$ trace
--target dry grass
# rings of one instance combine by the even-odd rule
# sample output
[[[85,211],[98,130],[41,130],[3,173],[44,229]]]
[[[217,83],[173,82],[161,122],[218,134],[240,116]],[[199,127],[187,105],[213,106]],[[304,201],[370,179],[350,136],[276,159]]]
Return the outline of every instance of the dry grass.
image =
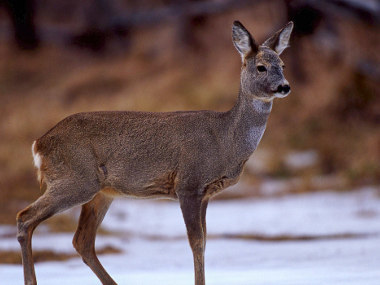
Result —
[[[237,234],[207,234],[207,240],[217,240],[222,239],[243,240],[249,241],[270,242],[291,242],[304,241],[329,240],[340,240],[355,239],[366,238],[374,236],[377,236],[377,234],[360,233],[346,233],[334,234],[298,235],[289,235],[283,234],[273,235],[269,235],[254,233],[246,233],[242,234],[237,233]],[[184,235],[172,236],[171,237],[159,235],[140,235],[140,239],[141,238],[151,241],[171,241],[186,240],[187,236]]]
[[[369,234],[352,234],[349,233],[345,234],[337,234],[315,235],[273,235],[251,234],[233,234],[211,235],[207,239],[238,239],[254,241],[267,242],[285,242],[304,241],[327,240],[332,240],[353,239],[362,238],[370,236]]]
[[[64,261],[73,258],[79,257],[79,254],[71,254],[56,252],[49,250],[33,250],[33,258],[34,262],[59,261]],[[0,251],[0,257],[1,263],[6,264],[22,264],[20,252],[16,251]],[[122,251],[111,246],[108,246],[96,251],[98,255],[107,254],[120,254]]]
[[[233,19],[240,19],[252,30],[258,40],[271,31],[273,15],[276,9],[275,4],[262,4],[253,9],[218,16],[211,20],[198,36],[203,44],[203,51],[199,53],[178,50],[173,41],[175,31],[168,25],[139,31],[139,35],[133,39],[134,45],[127,54],[102,57],[96,57],[77,50],[46,46],[31,54],[14,51],[10,45],[0,45],[0,135],[0,223],[14,224],[16,212],[41,195],[32,165],[30,147],[33,140],[40,136],[64,117],[76,112],[100,110],[130,110],[163,111],[199,109],[226,110],[232,106],[238,91],[240,63],[230,41],[230,24]],[[302,61],[308,75],[308,81],[304,84],[296,81],[288,68],[286,72],[293,89],[291,96],[284,100],[275,103],[266,134],[260,146],[273,154],[270,171],[265,175],[286,177],[300,174],[283,168],[282,159],[289,150],[315,149],[319,153],[321,162],[306,175],[333,174],[342,175],[348,178],[352,185],[363,183],[379,183],[380,171],[378,160],[380,156],[380,136],[375,108],[379,106],[379,96],[374,96],[376,86],[366,79],[355,80],[355,73],[345,57],[358,58],[362,53],[374,55],[380,43],[375,39],[376,32],[363,26],[342,22],[340,27],[346,49],[342,53],[342,60],[336,63],[334,54],[319,51],[319,47],[307,40],[302,43]],[[352,91],[351,97],[361,98],[363,89],[370,99],[359,107],[345,96],[348,90]],[[61,223],[70,232],[75,226]],[[290,54],[285,52],[284,61],[290,62]],[[369,38],[373,39],[370,43],[364,40]]]

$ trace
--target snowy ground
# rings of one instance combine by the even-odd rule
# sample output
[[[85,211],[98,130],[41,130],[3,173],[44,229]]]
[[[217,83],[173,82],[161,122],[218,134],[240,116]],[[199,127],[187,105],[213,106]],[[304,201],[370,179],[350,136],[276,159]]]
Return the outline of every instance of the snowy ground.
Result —
[[[208,209],[207,220],[209,236],[206,253],[206,280],[208,285],[293,284],[380,284],[380,189],[371,188],[347,193],[326,192],[274,198],[222,201],[211,201]],[[191,252],[186,239],[184,226],[178,204],[174,202],[160,202],[148,200],[116,200],[112,206],[103,223],[103,228],[116,233],[112,235],[99,235],[97,239],[97,249],[109,245],[122,250],[122,254],[101,255],[100,259],[107,270],[119,284],[142,285],[193,285],[193,269]],[[37,279],[40,285],[71,284],[99,284],[98,280],[89,268],[83,264],[80,258],[74,258],[63,262],[45,262],[36,264]],[[73,234],[47,234],[42,227],[34,236],[33,249],[49,249],[73,254],[71,242]],[[0,284],[23,284],[23,279],[21,266],[0,264]],[[7,236],[15,229],[6,227],[0,227],[0,250],[20,250],[15,239]]]

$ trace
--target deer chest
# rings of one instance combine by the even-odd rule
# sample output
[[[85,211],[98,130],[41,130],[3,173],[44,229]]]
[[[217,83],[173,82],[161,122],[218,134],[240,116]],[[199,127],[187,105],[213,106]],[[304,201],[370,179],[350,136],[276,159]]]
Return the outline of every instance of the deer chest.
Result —
[[[230,171],[226,171],[226,174],[218,178],[207,184],[204,188],[204,194],[207,196],[211,197],[219,193],[224,189],[237,183],[239,179],[241,173],[246,160],[237,165],[235,168],[230,169]]]

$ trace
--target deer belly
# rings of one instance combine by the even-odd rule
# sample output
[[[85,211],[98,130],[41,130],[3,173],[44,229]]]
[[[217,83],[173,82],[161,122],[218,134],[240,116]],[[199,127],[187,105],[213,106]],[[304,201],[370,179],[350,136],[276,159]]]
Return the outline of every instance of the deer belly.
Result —
[[[102,192],[109,195],[114,196],[123,196],[135,198],[162,198],[177,199],[177,195],[175,191],[175,187],[177,183],[176,174],[172,172],[168,173],[145,183],[140,182],[136,181],[134,182],[128,181],[116,181],[107,186],[103,188]]]
[[[176,172],[168,172],[161,176],[157,177],[143,186],[142,192],[141,194],[145,197],[155,197],[159,198],[160,197],[177,199],[177,195],[175,189],[177,182],[177,177]]]

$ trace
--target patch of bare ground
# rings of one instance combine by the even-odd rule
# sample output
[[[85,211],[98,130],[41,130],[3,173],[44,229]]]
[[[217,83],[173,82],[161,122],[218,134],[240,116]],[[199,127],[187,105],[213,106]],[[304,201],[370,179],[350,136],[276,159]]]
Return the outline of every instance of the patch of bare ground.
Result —
[[[249,233],[239,234],[228,233],[224,234],[207,234],[207,240],[218,240],[222,239],[243,240],[251,241],[272,242],[312,241],[335,240],[359,239],[372,237],[375,236],[379,236],[380,234],[354,233],[341,233],[331,234],[309,235],[296,235],[288,234],[270,235],[255,233]],[[168,236],[154,235],[139,235],[139,238],[144,239],[151,241],[178,240],[185,240],[188,238],[184,235],[167,237]]]
[[[329,240],[355,239],[364,238],[374,236],[373,234],[341,233],[343,234],[335,234],[313,235],[273,235],[251,234],[230,234],[212,235],[208,236],[208,239],[235,239],[248,240],[268,242],[280,242],[303,241]]]
[[[59,261],[64,261],[72,258],[76,258],[81,257],[77,254],[71,254],[56,252],[49,250],[33,250],[33,258],[34,262]],[[22,264],[21,256],[19,251],[0,251],[0,263],[9,264]],[[123,252],[121,250],[111,246],[107,246],[96,251],[98,255],[109,254],[119,254]]]

